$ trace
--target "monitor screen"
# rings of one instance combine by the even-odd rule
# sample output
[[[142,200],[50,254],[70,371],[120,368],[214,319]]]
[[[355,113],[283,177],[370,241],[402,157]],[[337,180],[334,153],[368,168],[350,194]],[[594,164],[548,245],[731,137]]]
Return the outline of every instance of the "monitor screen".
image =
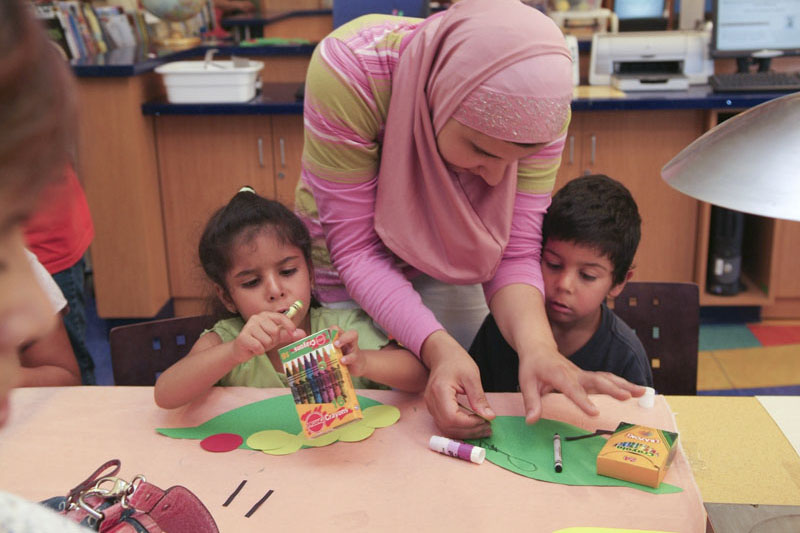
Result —
[[[792,55],[800,54],[800,0],[715,0],[713,7],[713,25],[712,56],[717,57],[739,57],[764,55],[766,51],[774,51]]]
[[[665,15],[665,0],[615,0],[614,5],[614,12],[620,20],[651,18],[663,18]]]

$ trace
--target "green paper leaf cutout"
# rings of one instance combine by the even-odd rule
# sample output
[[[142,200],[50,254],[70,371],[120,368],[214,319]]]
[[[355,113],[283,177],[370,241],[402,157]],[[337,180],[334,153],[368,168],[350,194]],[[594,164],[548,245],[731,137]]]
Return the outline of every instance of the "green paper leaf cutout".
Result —
[[[486,448],[486,459],[501,467],[529,478],[568,485],[601,486],[623,486],[657,494],[666,494],[683,491],[679,487],[662,482],[658,489],[596,474],[596,458],[606,439],[602,437],[595,437],[566,442],[565,437],[585,435],[586,430],[560,421],[541,419],[532,425],[526,424],[523,416],[499,416],[491,421],[492,435],[488,438],[467,440],[468,443]],[[562,453],[563,469],[560,474],[554,471],[553,437],[556,432],[562,437]]]
[[[302,431],[293,399],[291,395],[287,394],[255,402],[234,409],[210,419],[199,426],[176,428],[156,428],[157,432],[172,438],[201,440],[209,436],[220,433],[232,433],[239,434],[245,442],[238,448],[245,449],[252,449],[245,443],[252,434],[266,430],[280,430],[296,436]],[[359,395],[358,400],[362,409],[367,409],[374,406],[383,405],[379,402]]]

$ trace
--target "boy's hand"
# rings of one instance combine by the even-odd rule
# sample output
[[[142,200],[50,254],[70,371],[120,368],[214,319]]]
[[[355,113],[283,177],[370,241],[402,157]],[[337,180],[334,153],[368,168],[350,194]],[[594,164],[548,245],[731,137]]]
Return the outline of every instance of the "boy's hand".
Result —
[[[341,331],[339,338],[333,343],[342,350],[343,356],[340,362],[347,366],[351,375],[356,376],[363,376],[367,371],[367,359],[365,355],[358,347],[358,332],[355,330]]]
[[[291,320],[283,314],[271,312],[263,312],[250,317],[234,342],[233,356],[236,364],[241,364],[260,354],[266,353],[275,348],[280,347],[302,338],[305,334],[301,329],[297,328]]]

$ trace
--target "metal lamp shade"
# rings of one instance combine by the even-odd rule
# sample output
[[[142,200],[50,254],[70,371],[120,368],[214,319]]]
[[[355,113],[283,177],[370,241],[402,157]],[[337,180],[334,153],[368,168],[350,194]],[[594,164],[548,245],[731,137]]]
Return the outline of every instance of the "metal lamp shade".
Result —
[[[763,103],[727,120],[706,133],[684,149],[661,169],[662,178],[672,187],[692,197],[712,204],[742,212],[775,218],[800,221],[800,91]]]

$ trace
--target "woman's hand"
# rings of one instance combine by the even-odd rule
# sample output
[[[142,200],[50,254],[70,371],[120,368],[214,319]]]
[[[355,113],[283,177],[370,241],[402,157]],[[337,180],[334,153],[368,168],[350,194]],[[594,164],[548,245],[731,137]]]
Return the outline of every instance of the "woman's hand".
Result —
[[[364,353],[359,349],[358,342],[358,332],[355,330],[342,331],[335,343],[335,345],[341,349],[343,354],[341,361],[342,364],[346,365],[351,375],[356,376],[364,376],[367,372],[367,365],[368,359]]]
[[[233,359],[236,364],[244,363],[253,357],[270,351],[275,348],[283,346],[301,338],[305,335],[285,314],[270,312],[263,312],[253,315],[249,318],[234,342],[233,351]]]
[[[492,433],[489,421],[496,416],[491,409],[482,388],[478,367],[466,351],[448,334],[442,329],[430,335],[422,345],[422,359],[430,371],[425,393],[426,404],[437,425],[442,432],[449,436],[460,439],[486,437]],[[470,408],[479,415],[471,414],[459,407],[457,400],[459,394],[466,395]]]
[[[524,403],[527,423],[534,423],[541,417],[542,411],[541,397],[545,394],[554,391],[559,391],[565,395],[586,413],[593,417],[600,413],[587,394],[594,393],[607,394],[619,400],[625,400],[633,396],[641,396],[645,389],[611,373],[586,371],[581,369],[548,345],[543,345],[536,353],[520,354],[519,381]]]

